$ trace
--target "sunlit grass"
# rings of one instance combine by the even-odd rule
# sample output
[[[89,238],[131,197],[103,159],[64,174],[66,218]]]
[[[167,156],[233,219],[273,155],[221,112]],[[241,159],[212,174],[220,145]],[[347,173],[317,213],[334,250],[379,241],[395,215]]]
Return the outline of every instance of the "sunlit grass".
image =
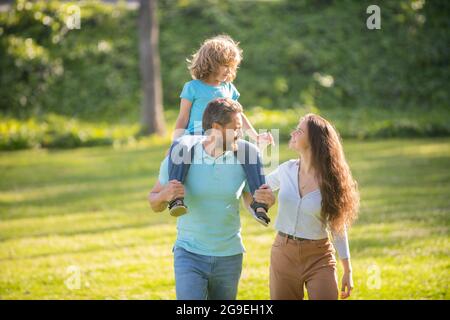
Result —
[[[148,148],[144,145],[125,148],[97,147],[63,151],[34,150],[0,153],[0,299],[175,299],[172,246],[176,236],[175,220],[166,213],[153,213],[146,202],[146,195],[156,180],[160,162],[167,149],[167,143],[155,143]],[[345,149],[355,176],[359,183],[362,199],[360,218],[349,233],[355,284],[352,299],[449,299],[450,265],[450,239],[449,235],[450,215],[450,138],[440,139],[368,141],[344,141]],[[244,267],[239,289],[238,299],[265,299],[269,298],[268,279],[270,248],[275,232],[272,228],[265,229],[254,221],[242,210],[242,232],[247,252],[244,258]],[[67,269],[75,265],[80,271],[80,288],[70,290],[66,284],[73,274]],[[280,149],[280,160],[284,161],[295,156],[283,144]],[[275,217],[276,207],[270,213]]]

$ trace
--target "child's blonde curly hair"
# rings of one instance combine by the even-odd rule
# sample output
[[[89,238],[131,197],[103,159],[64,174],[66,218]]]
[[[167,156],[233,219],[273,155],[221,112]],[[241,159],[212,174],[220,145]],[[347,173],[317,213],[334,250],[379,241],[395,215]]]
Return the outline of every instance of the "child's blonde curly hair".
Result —
[[[242,59],[242,49],[239,48],[239,42],[235,42],[229,35],[219,35],[212,38],[205,40],[198,51],[192,55],[192,59],[187,61],[189,64],[188,68],[193,79],[206,80],[211,75],[217,72],[220,66],[227,66],[231,67],[230,75],[225,81],[230,82],[235,79],[237,69]]]

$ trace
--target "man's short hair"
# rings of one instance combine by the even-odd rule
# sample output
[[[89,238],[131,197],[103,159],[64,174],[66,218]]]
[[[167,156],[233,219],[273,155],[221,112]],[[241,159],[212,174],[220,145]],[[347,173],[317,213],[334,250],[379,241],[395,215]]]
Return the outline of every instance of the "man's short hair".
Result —
[[[239,102],[228,98],[218,98],[209,102],[204,112],[202,121],[202,125],[204,132],[212,128],[213,123],[217,123],[223,126],[231,122],[231,118],[232,114],[239,113],[243,112],[243,108]]]

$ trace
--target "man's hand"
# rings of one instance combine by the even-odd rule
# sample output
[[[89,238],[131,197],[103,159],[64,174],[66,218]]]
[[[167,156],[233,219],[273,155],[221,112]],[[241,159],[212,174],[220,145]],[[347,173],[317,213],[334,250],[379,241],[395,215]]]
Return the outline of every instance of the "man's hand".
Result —
[[[275,201],[275,197],[270,187],[266,184],[263,184],[259,189],[255,191],[254,196],[255,201],[257,202],[266,204],[269,208],[274,205]]]
[[[176,180],[171,180],[163,189],[161,192],[161,197],[167,202],[169,202],[174,199],[184,197],[185,191],[184,192],[184,187],[182,183]]]

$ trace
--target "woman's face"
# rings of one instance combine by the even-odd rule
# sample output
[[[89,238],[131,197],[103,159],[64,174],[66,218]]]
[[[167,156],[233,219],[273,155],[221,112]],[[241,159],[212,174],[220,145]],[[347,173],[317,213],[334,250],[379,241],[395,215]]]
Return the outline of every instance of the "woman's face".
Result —
[[[291,133],[291,138],[289,142],[289,148],[296,151],[300,152],[306,150],[309,146],[308,129],[306,120],[303,119],[302,118],[296,128]]]

